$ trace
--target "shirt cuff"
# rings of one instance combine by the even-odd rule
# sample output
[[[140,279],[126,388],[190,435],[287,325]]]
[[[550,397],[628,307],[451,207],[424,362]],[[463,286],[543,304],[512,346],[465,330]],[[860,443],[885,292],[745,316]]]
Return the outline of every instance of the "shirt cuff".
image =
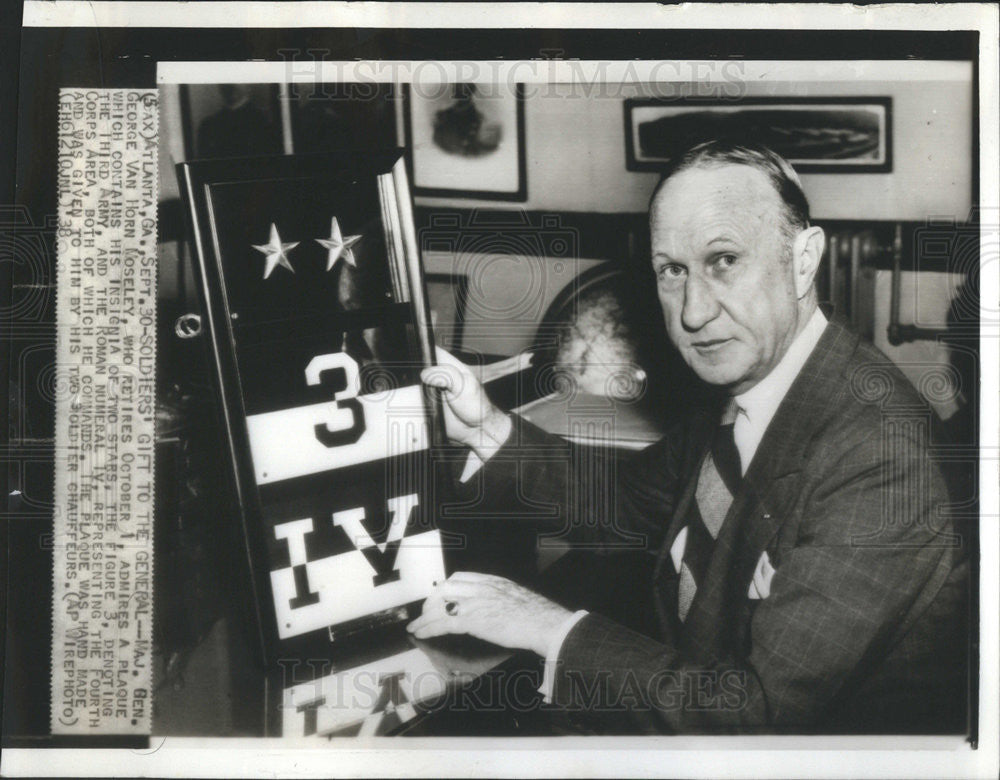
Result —
[[[459,481],[463,484],[473,477],[482,467],[507,441],[513,431],[513,422],[510,415],[504,414],[498,429],[487,433],[483,430],[481,434],[483,441],[474,449],[470,449],[464,469]]]
[[[552,638],[545,658],[542,684],[538,691],[543,695],[545,703],[551,703],[553,697],[558,658],[566,638],[574,626],[584,617],[589,614],[586,610],[579,610],[564,621],[559,630]]]

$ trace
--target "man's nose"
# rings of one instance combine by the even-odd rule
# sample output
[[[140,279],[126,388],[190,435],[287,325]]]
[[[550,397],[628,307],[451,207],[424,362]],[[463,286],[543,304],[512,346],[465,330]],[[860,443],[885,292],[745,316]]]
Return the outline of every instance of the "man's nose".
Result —
[[[697,331],[717,316],[719,309],[719,304],[713,292],[705,282],[694,275],[690,275],[686,281],[684,292],[684,301],[682,311],[682,323],[685,329],[692,331]]]

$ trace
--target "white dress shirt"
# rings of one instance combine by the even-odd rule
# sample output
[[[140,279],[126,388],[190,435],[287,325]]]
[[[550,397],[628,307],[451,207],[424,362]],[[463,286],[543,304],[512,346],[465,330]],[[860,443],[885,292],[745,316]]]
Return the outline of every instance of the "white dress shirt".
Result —
[[[777,365],[767,376],[747,391],[734,397],[738,408],[733,433],[740,457],[742,473],[745,475],[768,426],[785,396],[819,341],[827,324],[827,319],[818,306],[804,328],[798,335]],[[589,613],[581,610],[568,617],[551,642],[545,659],[543,680],[540,691],[550,703],[555,681],[556,666],[563,642],[577,622]],[[677,536],[670,550],[671,561],[678,572],[685,550],[688,530],[684,528]]]
[[[806,325],[793,342],[779,363],[764,379],[742,394],[734,396],[738,409],[733,432],[736,446],[740,456],[742,472],[745,475],[768,426],[782,401],[819,341],[827,324],[827,319],[818,307]]]

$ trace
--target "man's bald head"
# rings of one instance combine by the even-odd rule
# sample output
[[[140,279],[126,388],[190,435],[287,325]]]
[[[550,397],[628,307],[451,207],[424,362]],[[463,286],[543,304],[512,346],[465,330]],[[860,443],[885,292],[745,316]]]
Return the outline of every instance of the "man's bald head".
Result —
[[[809,226],[810,218],[809,205],[797,174],[789,163],[782,157],[766,147],[754,144],[739,144],[728,141],[714,140],[699,144],[673,160],[662,176],[651,198],[652,204],[667,181],[677,174],[695,168],[711,168],[730,165],[744,165],[764,173],[781,201],[782,231],[789,240]]]

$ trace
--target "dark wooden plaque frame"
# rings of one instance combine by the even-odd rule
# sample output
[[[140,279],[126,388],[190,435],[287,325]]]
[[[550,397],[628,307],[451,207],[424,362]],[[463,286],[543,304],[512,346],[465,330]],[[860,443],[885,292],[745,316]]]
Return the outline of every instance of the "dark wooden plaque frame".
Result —
[[[316,155],[189,161],[176,166],[193,246],[203,325],[226,445],[224,454],[230,473],[234,514],[240,525],[245,555],[246,580],[258,654],[264,665],[273,668],[276,660],[298,654],[279,638],[269,573],[264,517],[252,460],[237,351],[237,333],[244,326],[230,306],[213,203],[213,190],[221,185],[259,181],[295,179],[307,186],[309,181],[342,181],[356,183],[361,176],[376,178],[382,211],[380,216],[391,270],[395,303],[384,307],[386,315],[407,320],[416,333],[421,367],[433,365],[434,348],[426,291],[413,225],[412,204],[402,150],[370,152],[346,151]],[[353,312],[330,312],[323,323],[334,328],[367,327]],[[425,400],[430,445],[441,443],[440,409]],[[359,643],[341,642],[341,649],[354,658],[359,650]],[[375,619],[370,629],[377,634],[385,629],[385,620]],[[335,660],[338,654],[332,631],[328,656]]]

